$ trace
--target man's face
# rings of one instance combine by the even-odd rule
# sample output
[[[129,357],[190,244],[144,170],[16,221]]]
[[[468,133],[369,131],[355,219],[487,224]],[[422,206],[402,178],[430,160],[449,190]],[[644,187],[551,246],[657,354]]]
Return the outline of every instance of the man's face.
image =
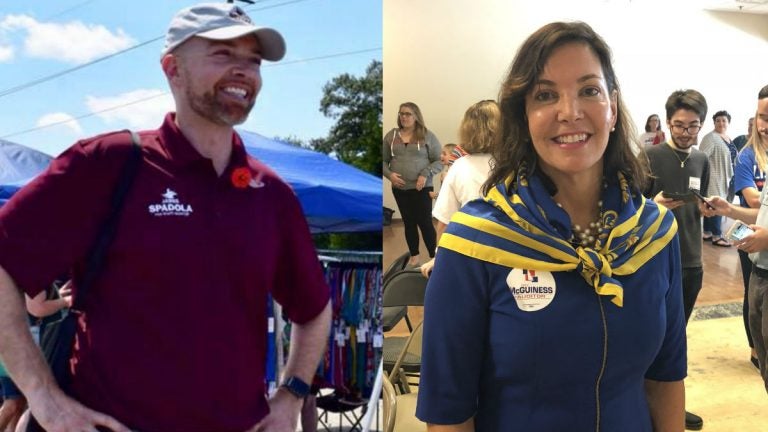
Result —
[[[178,59],[180,82],[180,89],[189,108],[199,116],[217,125],[230,126],[243,123],[253,107],[262,84],[260,72],[261,59],[259,42],[256,37],[249,35],[234,40],[216,41],[195,37],[184,43],[175,54]]]
[[[689,148],[697,143],[698,134],[701,128],[701,122],[698,113],[685,109],[678,109],[671,118],[667,120],[667,125],[670,130],[673,144],[679,149],[684,150]]]

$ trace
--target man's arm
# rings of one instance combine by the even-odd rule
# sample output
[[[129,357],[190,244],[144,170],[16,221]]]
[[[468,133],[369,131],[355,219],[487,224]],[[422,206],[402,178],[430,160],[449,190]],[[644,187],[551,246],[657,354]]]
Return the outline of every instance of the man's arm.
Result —
[[[32,413],[44,429],[50,432],[89,430],[98,425],[107,427],[116,432],[130,432],[127,428],[111,417],[90,410],[64,394],[57,385],[48,365],[32,339],[27,323],[24,302],[21,293],[8,273],[0,265],[0,330],[0,356],[13,379],[27,399]]]
[[[289,354],[284,371],[284,377],[296,376],[308,383],[311,382],[321,358],[327,347],[331,321],[331,305],[329,301],[321,312],[315,318],[304,324],[292,323],[291,341]]]
[[[307,383],[311,383],[321,358],[327,347],[331,321],[331,305],[329,301],[321,312],[313,319],[303,324],[292,323],[291,340],[289,354],[283,374],[287,377],[295,376]],[[270,413],[250,431],[289,432],[295,431],[299,413],[304,401],[298,398],[283,387],[279,387],[277,391],[269,401]]]
[[[704,216],[710,217],[715,215],[726,216],[733,219],[738,219],[745,223],[750,224],[756,223],[757,215],[760,208],[749,208],[737,206],[720,197],[715,196],[708,198],[708,202],[714,209],[714,210],[707,207],[704,203],[700,203],[699,207]]]
[[[685,394],[683,380],[679,381],[665,382],[645,379],[645,390],[648,403],[654,432],[683,432],[685,423],[684,418],[685,406],[684,408]]]

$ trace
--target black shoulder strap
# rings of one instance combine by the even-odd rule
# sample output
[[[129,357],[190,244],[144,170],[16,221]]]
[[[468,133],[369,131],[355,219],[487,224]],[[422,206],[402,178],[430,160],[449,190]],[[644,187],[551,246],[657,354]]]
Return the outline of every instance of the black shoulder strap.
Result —
[[[117,225],[125,197],[130,189],[138,169],[141,158],[141,144],[139,135],[133,131],[126,131],[130,133],[132,144],[132,150],[122,169],[111,198],[109,213],[103,224],[98,236],[89,253],[86,264],[86,269],[82,279],[77,285],[77,294],[72,309],[81,311],[85,296],[103,268],[106,252],[114,238]]]

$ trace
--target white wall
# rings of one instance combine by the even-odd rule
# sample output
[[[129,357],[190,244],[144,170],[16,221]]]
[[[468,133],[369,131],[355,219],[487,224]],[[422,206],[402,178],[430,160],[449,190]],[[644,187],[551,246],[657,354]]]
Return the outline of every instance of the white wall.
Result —
[[[615,68],[622,90],[622,96],[638,128],[642,133],[646,117],[653,112],[665,119],[664,104],[669,94],[676,89],[693,88],[703,92],[710,106],[704,134],[712,129],[711,115],[718,110],[728,110],[733,117],[729,133],[733,137],[746,132],[747,119],[754,114],[758,89],[768,83],[768,16],[705,11],[697,0],[584,0],[580,1],[566,0],[385,0],[384,5],[384,133],[396,125],[396,114],[400,102],[411,101],[420,105],[428,128],[435,132],[442,142],[456,142],[458,125],[467,107],[478,100],[496,98],[500,83],[518,47],[527,36],[547,22],[580,20],[587,22],[603,37],[613,50]],[[384,206],[396,209],[389,182],[384,180]]]

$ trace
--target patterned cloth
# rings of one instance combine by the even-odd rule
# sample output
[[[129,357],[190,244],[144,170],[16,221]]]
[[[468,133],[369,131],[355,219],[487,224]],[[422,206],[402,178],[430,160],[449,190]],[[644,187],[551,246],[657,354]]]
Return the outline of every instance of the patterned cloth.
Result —
[[[521,170],[490,191],[484,199],[472,201],[454,215],[446,231],[441,238],[439,246],[484,261],[515,268],[523,268],[555,272],[577,270],[599,295],[613,296],[612,303],[623,307],[623,286],[612,276],[632,274],[673,239],[677,229],[675,220],[663,206],[657,206],[638,193],[632,193],[624,176],[620,174],[613,181],[609,181],[603,195],[602,224],[608,227],[600,232],[595,248],[574,247],[567,239],[571,238],[571,225],[569,215],[555,203],[538,176],[528,177],[527,169],[524,165]],[[489,205],[502,211],[504,216],[499,216]]]
[[[729,183],[734,174],[733,169],[733,165],[728,143],[717,133],[713,131],[703,137],[698,148],[707,155],[709,162],[710,174],[710,178],[708,190],[706,191],[708,196],[718,196],[724,198],[728,196]]]

